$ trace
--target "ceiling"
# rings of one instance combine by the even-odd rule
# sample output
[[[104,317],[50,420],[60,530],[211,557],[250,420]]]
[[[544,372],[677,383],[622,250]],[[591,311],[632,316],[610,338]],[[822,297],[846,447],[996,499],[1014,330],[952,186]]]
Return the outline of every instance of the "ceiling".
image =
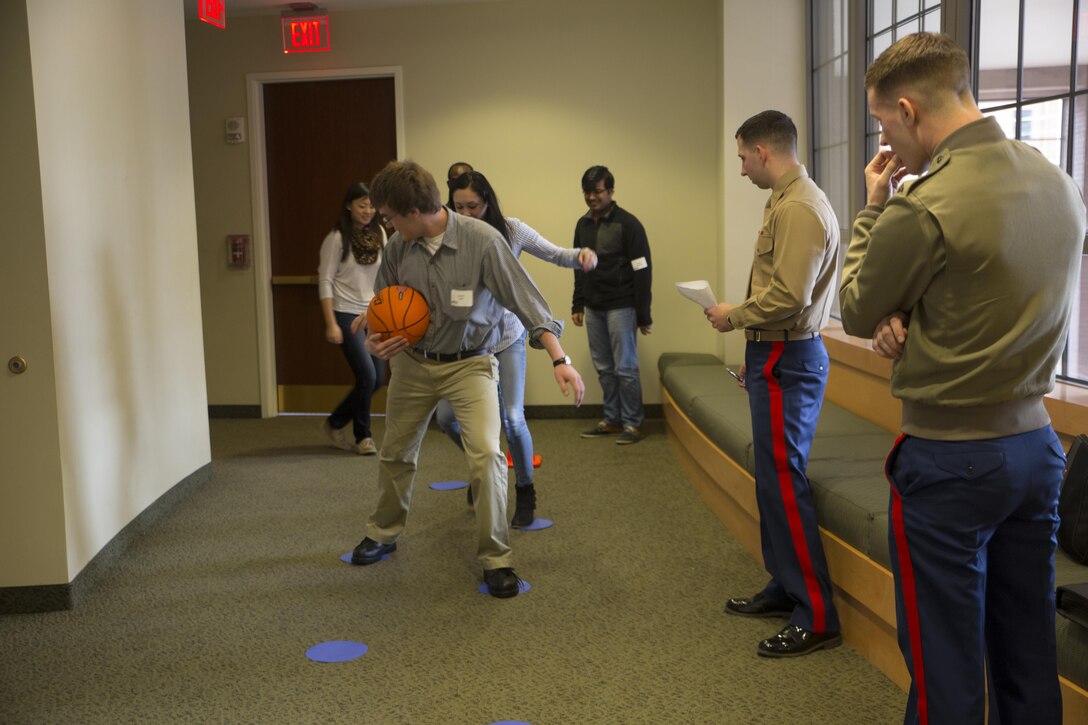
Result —
[[[383,7],[422,5],[450,4],[469,1],[479,2],[482,0],[322,0],[314,2],[318,7],[331,11],[362,10]],[[265,15],[276,15],[291,8],[288,0],[224,0],[228,22],[231,16]],[[186,19],[197,19],[198,0],[183,0]]]

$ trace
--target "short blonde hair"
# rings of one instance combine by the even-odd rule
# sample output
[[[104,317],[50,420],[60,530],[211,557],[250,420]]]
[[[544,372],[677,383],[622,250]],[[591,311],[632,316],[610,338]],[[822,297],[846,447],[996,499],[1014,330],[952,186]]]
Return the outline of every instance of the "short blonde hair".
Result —
[[[971,92],[971,74],[970,63],[966,53],[950,37],[937,33],[918,32],[900,39],[880,54],[867,71],[864,78],[864,88],[873,91],[878,98],[884,99],[901,92],[904,87],[909,86],[930,98],[949,92],[960,97]]]
[[[385,207],[397,214],[404,215],[416,210],[426,214],[433,214],[441,209],[441,198],[434,177],[415,162],[409,160],[389,162],[374,178],[370,187],[371,203],[377,208]]]

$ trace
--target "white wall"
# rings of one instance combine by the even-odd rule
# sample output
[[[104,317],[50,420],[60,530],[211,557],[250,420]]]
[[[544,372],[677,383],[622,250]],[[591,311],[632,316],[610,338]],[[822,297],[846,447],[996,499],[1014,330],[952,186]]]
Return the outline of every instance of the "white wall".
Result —
[[[67,582],[123,527],[163,493],[210,460],[197,266],[195,217],[182,6],[175,0],[54,0],[27,4],[56,386],[56,406],[66,534]],[[0,585],[58,583],[52,570],[46,577],[24,570]]]
[[[503,0],[495,2],[332,13],[332,52],[286,56],[281,52],[278,17],[231,18],[225,32],[198,22],[188,22],[189,71],[209,397],[211,404],[259,404],[254,288],[269,281],[225,269],[222,241],[227,234],[252,232],[248,145],[231,147],[223,142],[223,120],[246,114],[245,74],[300,70],[397,66],[403,70],[406,153],[441,178],[451,161],[467,160],[486,173],[496,188],[506,213],[523,219],[556,244],[570,246],[576,219],[585,212],[579,177],[590,164],[607,164],[616,175],[616,201],[639,217],[647,230],[654,258],[654,333],[639,340],[645,400],[658,401],[657,356],[668,349],[713,352],[719,344],[700,311],[673,291],[674,281],[715,275],[721,264],[720,191],[720,0],[596,0]],[[527,257],[524,263],[560,318],[569,318],[572,274]],[[554,382],[549,361],[540,353],[529,353],[526,399],[532,405],[565,403]],[[588,403],[600,403],[601,392],[590,362],[584,330],[570,327],[562,342],[587,381]]]

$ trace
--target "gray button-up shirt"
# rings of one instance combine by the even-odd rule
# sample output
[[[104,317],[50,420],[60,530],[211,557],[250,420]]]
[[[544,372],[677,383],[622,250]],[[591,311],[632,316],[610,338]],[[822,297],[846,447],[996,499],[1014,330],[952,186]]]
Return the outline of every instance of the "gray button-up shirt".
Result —
[[[558,338],[562,332],[562,323],[554,320],[548,304],[513,254],[501,234],[487,223],[446,210],[448,219],[442,242],[437,252],[431,255],[423,239],[404,240],[399,233],[393,235],[385,249],[375,283],[375,290],[391,285],[409,286],[421,293],[428,302],[431,326],[416,347],[432,352],[450,354],[462,351],[491,350],[498,344],[501,332],[498,326],[505,308],[513,312],[529,332],[531,347],[542,348],[538,338],[544,331],[551,332]]]

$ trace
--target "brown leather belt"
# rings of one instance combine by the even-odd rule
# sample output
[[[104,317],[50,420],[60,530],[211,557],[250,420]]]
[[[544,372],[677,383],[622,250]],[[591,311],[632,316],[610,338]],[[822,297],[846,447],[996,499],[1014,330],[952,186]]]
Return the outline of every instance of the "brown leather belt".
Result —
[[[433,352],[413,347],[411,351],[430,361],[441,362],[454,362],[474,357],[488,354],[489,351],[485,349],[478,350],[462,351],[455,353],[445,353]]]
[[[747,340],[758,342],[783,341],[798,341],[814,339],[820,337],[819,332],[792,332],[784,330],[773,330],[745,329],[745,336]]]

